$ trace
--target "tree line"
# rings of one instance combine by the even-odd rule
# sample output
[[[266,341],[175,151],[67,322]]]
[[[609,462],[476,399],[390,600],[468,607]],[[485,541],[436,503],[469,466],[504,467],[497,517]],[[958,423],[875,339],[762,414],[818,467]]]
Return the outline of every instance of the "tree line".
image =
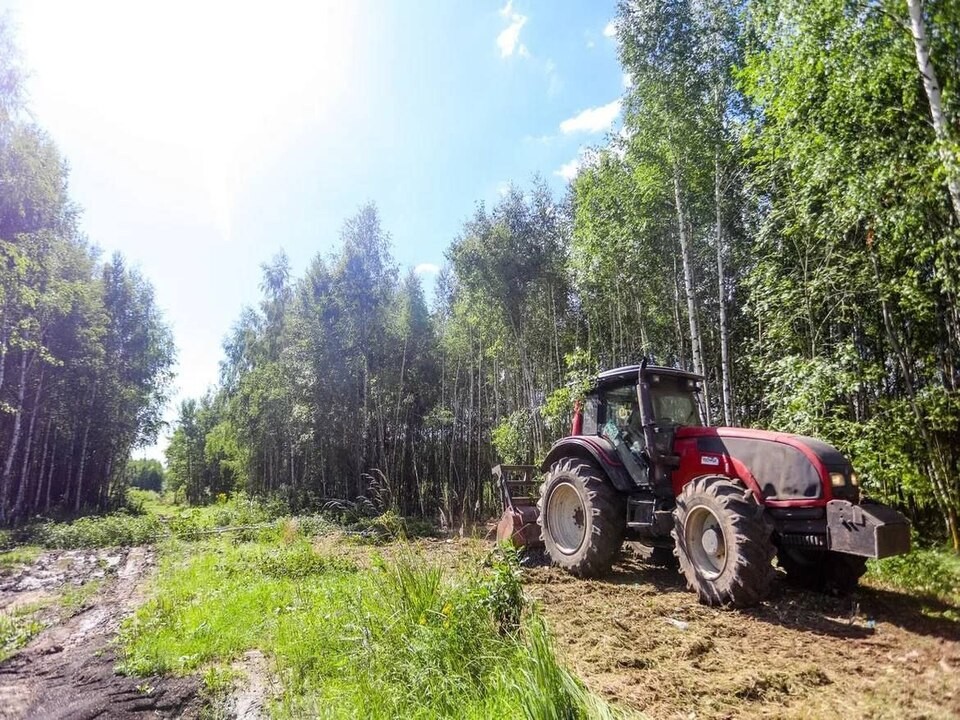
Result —
[[[69,199],[67,165],[46,133],[32,120],[25,106],[23,75],[7,20],[0,16],[0,524],[15,524],[35,515],[72,514],[106,508],[123,495],[129,454],[134,447],[153,441],[159,431],[173,357],[172,338],[157,309],[150,284],[118,254],[105,261],[77,227],[79,208]]]
[[[450,245],[429,305],[417,275],[399,271],[375,206],[364,207],[345,224],[336,253],[318,256],[298,279],[283,254],[264,267],[261,306],[245,310],[226,342],[220,384],[204,398],[184,403],[168,457],[172,480],[196,503],[240,486],[299,505],[363,497],[402,512],[449,517],[492,512],[498,504],[488,470],[497,461],[535,461],[566,427],[574,384],[595,370],[649,358],[701,372],[711,421],[768,427],[823,437],[851,455],[869,492],[906,509],[924,533],[945,536],[960,548],[960,395],[957,390],[960,317],[957,301],[960,225],[957,88],[960,71],[960,5],[957,0],[850,2],[846,0],[640,0],[620,4],[615,22],[621,63],[628,78],[622,128],[589,153],[566,198],[554,198],[541,180],[525,190],[515,186],[491,208],[480,204]]]

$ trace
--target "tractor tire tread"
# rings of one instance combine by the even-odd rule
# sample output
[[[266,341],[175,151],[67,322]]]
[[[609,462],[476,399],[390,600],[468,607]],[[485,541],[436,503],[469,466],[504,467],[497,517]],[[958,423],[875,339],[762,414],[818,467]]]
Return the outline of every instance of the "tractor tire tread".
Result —
[[[773,526],[749,489],[738,482],[722,476],[710,476],[689,482],[678,497],[675,513],[675,527],[672,532],[681,573],[685,576],[689,588],[698,594],[701,601],[709,605],[728,605],[744,607],[756,604],[765,598],[769,591],[775,572],[772,561],[776,551],[772,541]],[[733,543],[736,553],[732,566],[724,568],[719,577],[711,580],[700,575],[684,548],[684,523],[690,507],[700,498],[709,498],[725,516],[734,535]]]
[[[604,478],[601,470],[588,461],[574,457],[562,459],[553,464],[540,488],[540,496],[537,503],[542,542],[553,565],[562,568],[579,577],[586,578],[598,577],[608,572],[622,544],[626,529],[626,510],[624,497]],[[572,555],[567,555],[558,551],[551,552],[551,547],[555,545],[549,536],[544,505],[550,486],[560,477],[573,478],[582,485],[585,497],[585,511],[591,515],[590,530],[585,541],[585,546]]]

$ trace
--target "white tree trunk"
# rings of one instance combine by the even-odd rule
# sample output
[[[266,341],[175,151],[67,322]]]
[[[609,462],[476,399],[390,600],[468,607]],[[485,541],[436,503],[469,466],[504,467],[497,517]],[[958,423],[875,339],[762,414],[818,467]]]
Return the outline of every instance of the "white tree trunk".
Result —
[[[940,87],[932,61],[924,22],[922,0],[907,0],[907,4],[918,66],[929,102],[933,124],[938,146],[938,152],[946,173],[948,189],[956,219],[960,222],[960,164],[951,145],[951,129],[943,108]]]
[[[729,342],[726,309],[725,276],[723,256],[724,252],[722,225],[721,180],[720,158],[718,150],[715,159],[715,195],[716,217],[716,241],[718,284],[719,322],[721,353],[722,394],[724,423],[728,426],[735,424],[736,420],[734,416],[732,402],[732,384],[729,361]]]
[[[710,423],[709,410],[709,396],[702,358],[700,333],[695,292],[690,244],[691,242],[688,236],[683,199],[680,183],[679,172],[675,172],[674,177],[675,198],[679,231],[685,288],[694,371],[703,377],[703,394],[707,425]]]

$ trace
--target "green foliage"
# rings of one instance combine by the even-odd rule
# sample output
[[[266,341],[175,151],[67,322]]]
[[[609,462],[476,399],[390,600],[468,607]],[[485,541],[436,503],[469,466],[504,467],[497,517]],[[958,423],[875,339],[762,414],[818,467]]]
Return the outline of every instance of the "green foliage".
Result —
[[[0,610],[0,662],[1,662],[27,644],[30,640],[44,629],[43,623],[35,617],[30,607],[9,613]]]
[[[532,420],[530,412],[526,410],[517,410],[510,414],[497,426],[492,430],[491,441],[499,458],[504,462],[510,464],[519,464],[529,459],[529,455],[532,444]]]
[[[921,548],[914,549],[908,554],[868,562],[868,573],[867,577],[882,584],[895,586],[916,594],[932,596],[960,607],[960,556],[943,548]]]
[[[166,529],[158,517],[147,515],[132,515],[125,512],[119,512],[103,516],[83,517],[71,522],[62,523],[48,522],[40,523],[31,527],[28,532],[30,540],[48,548],[63,549],[142,545],[152,543],[166,535]]]
[[[128,483],[130,487],[145,490],[153,491],[158,493],[163,491],[164,487],[165,472],[161,463],[154,459],[138,459],[130,461],[128,468]]]

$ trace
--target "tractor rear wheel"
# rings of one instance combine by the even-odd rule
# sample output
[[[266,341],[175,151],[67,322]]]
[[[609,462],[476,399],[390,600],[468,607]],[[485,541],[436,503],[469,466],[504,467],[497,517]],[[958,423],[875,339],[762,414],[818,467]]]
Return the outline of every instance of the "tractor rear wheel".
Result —
[[[798,587],[839,596],[849,595],[856,590],[860,578],[866,571],[866,558],[834,552],[813,549],[782,547],[777,554],[778,564],[786,573],[788,582]]]
[[[608,571],[623,541],[626,527],[626,502],[624,496],[615,489],[596,466],[580,458],[568,458],[555,462],[542,485],[538,504],[542,538],[547,553],[553,564],[581,577],[595,577]]]
[[[675,528],[672,532],[676,544],[675,552],[689,587],[697,593],[701,601],[710,605],[728,605],[743,607],[757,603],[767,595],[774,573],[772,562],[775,550],[771,537],[772,525],[764,514],[764,510],[747,488],[738,481],[723,477],[705,477],[689,482],[678,498],[674,514]]]

